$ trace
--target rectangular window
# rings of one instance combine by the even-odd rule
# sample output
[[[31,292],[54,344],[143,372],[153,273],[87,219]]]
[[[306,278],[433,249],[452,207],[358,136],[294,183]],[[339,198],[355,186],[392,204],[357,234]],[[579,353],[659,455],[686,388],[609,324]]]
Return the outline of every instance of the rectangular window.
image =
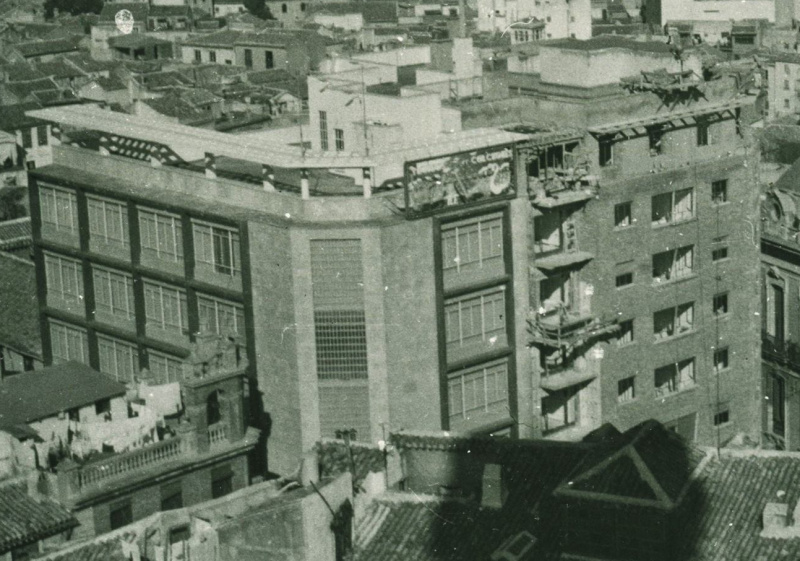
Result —
[[[211,476],[212,498],[219,498],[231,493],[233,490],[233,473],[229,465],[218,468],[212,469]]]
[[[344,133],[343,129],[334,128],[335,136],[335,145],[336,151],[345,151]]]
[[[617,228],[627,227],[632,225],[632,202],[623,202],[625,203],[616,204],[614,208],[615,226]]]
[[[22,140],[22,144],[24,148],[32,148],[32,128],[22,128],[21,131]]]
[[[213,63],[216,63],[217,60],[216,55],[216,51],[212,50],[210,51],[209,52],[209,61]]]
[[[138,351],[136,345],[104,335],[98,335],[99,370],[104,373],[112,377],[119,382],[124,383],[134,383],[134,377],[138,374]]]
[[[48,145],[48,125],[38,125],[36,129],[37,131],[37,140],[38,146],[44,146]]]
[[[652,261],[653,267],[653,278],[654,282],[666,282],[688,276],[693,273],[693,246],[687,246],[671,250],[653,255]]]
[[[720,247],[712,250],[712,261],[717,262],[715,261],[720,261],[728,258],[728,247]]]
[[[609,166],[613,164],[613,142],[609,139],[601,139],[599,142],[599,163],[600,167],[605,167]]]
[[[244,49],[244,54],[245,64],[246,68],[251,69],[252,69],[253,65],[253,54],[251,49]]]
[[[146,319],[148,328],[156,328],[184,335],[188,333],[187,299],[185,291],[165,285],[155,283],[151,281],[144,281],[144,288]]]
[[[712,183],[712,202],[715,204],[720,204],[724,203],[728,201],[727,180],[719,180]]]
[[[480,346],[490,343],[497,345],[504,345],[506,332],[505,309],[505,290],[494,288],[478,294],[472,294],[445,302],[445,328],[448,351],[454,351],[458,349]]]
[[[183,363],[180,359],[152,350],[148,350],[149,364],[149,369],[161,385],[162,384],[177,382],[182,380],[182,367]]]
[[[273,69],[274,67],[274,56],[272,51],[268,50],[266,51],[265,52],[265,68],[268,69]]]
[[[183,261],[183,241],[181,220],[179,216],[147,209],[139,208],[139,220],[142,256],[145,256],[165,261],[178,263]]]
[[[674,364],[670,364],[656,369],[654,373],[656,396],[661,397],[695,386],[694,357]]]
[[[633,319],[619,322],[618,343],[620,346],[632,343],[634,340],[634,323]]]
[[[196,49],[194,51],[194,60],[197,62],[202,62],[202,54],[200,50]]]
[[[693,188],[686,189],[657,195],[652,197],[652,225],[654,226],[683,221],[691,219],[694,215]]]
[[[687,303],[682,305],[665,309],[654,313],[653,317],[654,333],[656,341],[667,339],[685,332],[691,331],[693,327],[693,319],[694,303]]]
[[[635,399],[635,377],[629,377],[618,381],[618,403],[624,403],[632,401]]]
[[[329,149],[328,136],[328,130],[327,111],[319,111],[320,135],[321,150],[326,151]]]
[[[95,402],[95,414],[98,416],[110,415],[111,411],[111,406],[110,399],[103,399]]]
[[[241,305],[234,303],[207,296],[198,295],[198,304],[200,328],[201,332],[206,333],[215,333],[223,336],[236,334],[240,335],[244,335],[244,309]]]
[[[133,321],[135,315],[133,281],[132,275],[94,266],[93,273],[96,311],[126,321]]]
[[[132,506],[130,500],[127,500],[110,506],[110,529],[113,530],[117,529],[132,523],[133,521]]]
[[[39,190],[41,217],[43,226],[49,227],[59,232],[77,236],[78,232],[77,199],[75,192],[68,190],[52,187],[41,186]]]
[[[80,313],[84,305],[84,286],[81,262],[45,252],[44,256],[48,305],[55,307],[62,307],[66,305],[73,312]]]
[[[701,147],[709,145],[709,127],[708,123],[698,122],[696,130],[697,132],[697,146]]]
[[[724,425],[730,422],[730,417],[729,410],[727,408],[720,411],[715,414],[713,420],[714,426],[719,426]]]
[[[441,234],[442,254],[442,266],[444,271],[461,274],[465,274],[491,268],[496,268],[502,273],[503,257],[503,231],[502,216],[497,214],[469,220],[461,221],[451,224],[443,225]]]
[[[769,282],[767,289],[767,334],[779,341],[783,341],[785,333],[785,297],[783,287]]]
[[[715,373],[718,373],[728,369],[729,367],[729,355],[728,348],[722,348],[714,351],[713,360],[713,368]]]
[[[478,367],[463,371],[448,374],[448,389],[449,413],[451,421],[466,420],[480,413],[491,413],[506,414],[508,403],[508,371],[506,362],[501,362],[490,365]]]
[[[165,511],[183,508],[182,485],[181,479],[161,487],[161,511]]]
[[[784,90],[789,90],[790,88],[790,84],[789,80],[784,80],[783,87]]]
[[[785,379],[773,372],[770,375],[768,380],[769,384],[768,400],[767,401],[768,417],[770,421],[770,429],[772,433],[782,437],[785,436],[786,402],[786,386]]]
[[[572,388],[550,393],[541,400],[543,429],[546,434],[576,424],[579,418],[579,395],[576,389]]]
[[[238,232],[229,228],[202,223],[193,222],[195,255],[196,261],[213,267],[214,272],[233,277],[239,277],[241,273],[239,260],[240,250],[240,240]]]
[[[728,307],[728,293],[722,293],[714,296],[713,299],[713,313],[717,316],[721,316],[727,314],[729,310]]]
[[[126,203],[93,197],[87,197],[87,204],[88,208],[90,236],[92,240],[125,248],[129,247],[128,211]]]
[[[616,276],[616,280],[615,281],[617,289],[623,287],[633,284],[633,272],[628,272]]]
[[[649,151],[651,156],[657,156],[664,153],[664,147],[663,143],[664,137],[664,132],[663,127],[658,126],[648,128]]]

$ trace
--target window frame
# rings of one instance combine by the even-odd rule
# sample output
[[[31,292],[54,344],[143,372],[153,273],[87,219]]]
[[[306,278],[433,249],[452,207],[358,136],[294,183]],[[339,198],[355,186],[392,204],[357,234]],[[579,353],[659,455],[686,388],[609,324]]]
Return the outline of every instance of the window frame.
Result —
[[[79,309],[85,305],[85,290],[83,272],[83,265],[81,261],[50,252],[43,252],[43,258],[45,270],[45,281],[47,297],[53,296],[69,304],[73,304]],[[54,268],[58,272],[57,276],[53,276]],[[74,277],[67,280],[65,274]],[[51,306],[50,301],[46,305]],[[74,286],[75,292],[71,291]]]
[[[337,152],[341,152],[345,150],[345,145],[344,130],[340,128],[334,128],[335,142],[335,148]]]
[[[188,300],[186,290],[181,288],[148,279],[142,279],[145,296],[145,312],[146,328],[151,327],[169,332],[179,333],[185,336],[189,334],[188,315]],[[174,298],[178,303],[177,313],[173,314],[180,320],[178,325],[167,323],[167,315],[165,312],[165,291],[169,291],[168,298]],[[160,312],[160,319],[150,315],[148,312],[148,289],[152,290],[158,288],[158,300]]]
[[[192,225],[194,241],[194,257],[196,263],[212,267],[214,273],[228,277],[235,278],[241,278],[241,237],[238,229],[230,227],[192,219]]]
[[[637,397],[635,383],[636,376],[629,376],[618,381],[617,394],[617,404],[623,404],[635,401]],[[629,391],[630,397],[625,396]]]
[[[711,185],[711,194],[712,204],[716,206],[729,202],[728,193],[728,179],[714,180]],[[721,197],[718,195],[721,194]]]
[[[625,201],[614,205],[614,228],[619,230],[629,228],[634,225],[632,207],[633,209],[633,201]]]
[[[184,244],[183,222],[181,216],[145,207],[138,207],[138,213],[140,252],[142,256],[152,257],[157,260],[178,263],[184,263]],[[161,227],[172,233],[164,242],[172,247],[162,247],[160,232]],[[148,229],[152,223],[152,232]]]
[[[725,291],[720,293],[715,294],[712,299],[712,313],[714,316],[719,318],[727,316],[730,312],[729,297],[729,292]],[[721,313],[717,309],[721,307],[725,309]]]
[[[489,343],[493,337],[508,339],[508,320],[506,312],[507,300],[507,294],[506,284],[493,287],[445,300],[444,304],[445,328],[445,345],[451,351],[470,349],[479,350]],[[450,338],[455,327],[451,318],[454,314],[457,318],[458,338]],[[470,321],[475,319],[473,313],[476,308],[480,310],[480,323]],[[476,328],[465,335],[465,322]],[[492,317],[497,310],[501,311],[499,319]],[[490,323],[492,328],[486,329]],[[480,336],[480,343],[476,340]]]
[[[729,347],[726,346],[713,350],[712,361],[712,371],[716,374],[722,373],[730,369],[730,358]]]
[[[508,385],[509,367],[507,359],[503,359],[448,373],[447,381],[448,416],[451,422],[469,420],[472,415],[483,413],[491,413],[501,404],[509,405],[509,390]],[[475,387],[469,392],[467,385],[482,380],[473,386]],[[467,401],[471,392],[473,401],[469,408]],[[454,406],[460,402],[460,407]],[[482,395],[482,404],[479,399]],[[459,391],[454,391],[457,386]],[[492,377],[493,381],[488,380]]]
[[[98,370],[110,376],[113,376],[116,381],[123,383],[133,383],[135,380],[140,370],[139,361],[139,350],[136,344],[103,334],[99,333],[97,335],[98,359],[99,359]],[[125,374],[120,367],[125,359],[129,360],[128,366],[130,367],[130,378],[126,380],[121,380],[121,374]],[[108,364],[103,364],[110,358],[113,360],[113,372],[109,371]],[[108,355],[104,356],[105,352],[111,352],[110,357]]]
[[[119,201],[113,199],[91,195],[86,196],[89,221],[90,240],[95,239],[105,244],[116,245],[120,246],[124,249],[130,249],[130,233],[127,202]],[[116,238],[109,235],[109,213],[113,214],[112,219],[117,218],[119,230],[121,238]],[[97,211],[102,218],[102,227],[98,228],[99,224],[93,218],[98,218]]]
[[[199,324],[201,331],[205,326],[203,319],[203,305],[207,308],[213,307],[214,321],[214,330],[207,333],[215,333],[218,335],[227,335],[232,333],[238,336],[243,336],[245,332],[245,310],[244,306],[236,302],[231,301],[200,293],[197,293],[197,301]],[[222,313],[230,315],[233,319],[234,324],[232,332],[224,330],[221,324],[221,307],[230,307],[230,310],[222,310]]]
[[[125,499],[109,506],[109,523],[111,531],[121,528],[130,524],[133,522],[133,516],[132,501],[129,499]],[[119,513],[123,514],[122,520],[117,520],[115,523],[115,515]]]
[[[51,227],[60,232],[65,232],[77,236],[79,227],[79,223],[77,207],[77,194],[75,190],[62,188],[49,185],[39,185],[39,204],[40,208],[42,225]],[[66,210],[68,210],[69,224],[60,222],[60,215]],[[66,209],[59,209],[60,204],[66,204]],[[52,213],[52,217],[47,216]],[[51,218],[54,220],[47,220]]]
[[[678,247],[673,249],[657,253],[652,255],[652,275],[654,284],[665,284],[671,282],[675,282],[681,279],[688,278],[694,275],[695,265],[694,244]],[[661,275],[656,275],[656,257],[671,254],[671,263],[669,268]],[[687,258],[685,256],[690,256],[691,263],[686,272],[679,275],[677,271],[683,269],[683,265],[680,269],[677,265]]]

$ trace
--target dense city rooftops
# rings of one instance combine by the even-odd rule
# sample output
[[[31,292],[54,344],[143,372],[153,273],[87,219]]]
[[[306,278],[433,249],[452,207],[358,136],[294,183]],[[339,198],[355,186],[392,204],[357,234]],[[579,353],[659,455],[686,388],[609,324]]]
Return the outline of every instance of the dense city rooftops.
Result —
[[[579,40],[570,38],[553,40],[541,43],[542,47],[549,47],[580,51],[594,51],[610,49],[620,49],[643,52],[670,54],[674,48],[664,42],[654,41],[637,41],[624,37],[612,35],[607,35],[592,38],[587,40]]]
[[[29,494],[27,481],[11,480],[0,484],[0,556],[9,551],[32,543],[78,526],[78,522],[68,510],[54,501],[45,497],[34,497]]]

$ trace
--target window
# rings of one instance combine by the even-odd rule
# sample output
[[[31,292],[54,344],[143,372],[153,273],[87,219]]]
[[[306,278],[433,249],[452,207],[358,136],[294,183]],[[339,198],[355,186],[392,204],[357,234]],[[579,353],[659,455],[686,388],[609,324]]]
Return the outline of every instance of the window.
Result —
[[[193,226],[194,234],[195,257],[197,262],[212,266],[216,273],[236,277],[241,275],[239,260],[240,248],[239,232],[228,228],[195,222]]]
[[[720,204],[724,203],[728,201],[727,184],[727,180],[720,180],[712,182],[712,202],[715,204]]]
[[[728,293],[722,293],[714,296],[713,299],[713,311],[714,315],[719,316],[724,315],[728,313]]]
[[[785,332],[785,314],[785,300],[783,287],[773,283],[769,283],[767,287],[767,309],[766,318],[767,324],[766,326],[767,334],[779,341],[783,341]]]
[[[614,208],[615,224],[615,228],[624,228],[632,225],[632,202],[623,202],[625,203],[616,204]]]
[[[233,303],[206,296],[198,296],[198,304],[200,328],[201,332],[208,333],[215,333],[220,335],[239,334],[244,334],[244,308],[240,305]]]
[[[634,324],[633,319],[619,322],[618,343],[621,346],[632,343],[634,340]]]
[[[714,351],[713,360],[713,369],[715,373],[721,372],[729,368],[729,355],[728,348],[722,348]]]
[[[107,415],[110,419],[111,410],[111,406],[110,399],[103,399],[95,402],[95,414],[98,416],[105,416]]]
[[[327,111],[320,111],[319,114],[320,132],[321,150],[325,151],[329,149],[328,134]]]
[[[448,389],[449,413],[451,421],[466,420],[477,414],[493,412],[503,414],[507,412],[508,398],[508,372],[506,363],[503,362],[448,374]]]
[[[694,216],[694,205],[693,188],[660,194],[652,197],[652,206],[651,217],[653,226],[688,220]]]
[[[550,393],[541,400],[543,429],[546,434],[576,424],[578,420],[579,410],[579,396],[578,391],[572,388]]]
[[[61,307],[65,305],[80,314],[83,307],[84,289],[82,266],[79,261],[51,254],[45,252],[44,256],[48,305]]]
[[[784,90],[790,90],[790,84],[789,80],[784,80],[783,87]]]
[[[169,542],[171,545],[180,544],[188,541],[191,537],[191,529],[189,525],[181,525],[183,526],[174,527],[169,530]],[[173,559],[178,558],[177,554]]]
[[[48,125],[38,125],[36,129],[37,131],[37,140],[38,146],[44,146],[48,145]]]
[[[693,319],[694,303],[688,303],[675,307],[669,308],[655,312],[653,316],[654,333],[656,341],[667,339],[676,335],[693,330]]]
[[[476,295],[472,293],[468,296],[450,300],[445,302],[445,324],[446,338],[448,350],[453,351],[461,348],[479,346],[490,342],[505,345],[505,341],[497,341],[505,336],[506,332],[505,309],[505,291],[501,289],[490,289]]]
[[[148,328],[156,328],[180,334],[188,333],[187,302],[185,291],[149,281],[144,281],[144,288],[146,319]]]
[[[93,197],[87,197],[87,202],[89,217],[89,226],[91,239],[125,248],[129,247],[128,210],[126,204]]]
[[[342,129],[334,128],[335,136],[335,147],[337,151],[344,151],[345,147],[344,138],[344,132]]]
[[[287,13],[288,11],[288,5],[285,3],[284,3],[281,5],[281,9],[282,13]]]
[[[245,64],[246,68],[251,69],[253,66],[253,58],[252,56],[253,54],[251,49],[244,49],[244,54]]]
[[[653,255],[652,261],[653,265],[653,278],[655,282],[665,282],[689,276],[693,271],[693,246],[686,246],[684,247],[675,249]]]
[[[624,403],[632,401],[635,399],[635,377],[629,377],[618,381],[618,403]]]
[[[138,372],[138,351],[135,345],[110,337],[102,335],[98,335],[99,370],[104,373],[109,375],[119,382],[124,383],[132,383]]]
[[[785,99],[783,100],[784,104],[784,108],[786,109],[790,109],[790,101],[789,99]]]
[[[201,62],[202,60],[202,54],[200,50],[196,49],[194,51],[194,60],[197,62]]]
[[[616,276],[616,280],[615,281],[617,289],[623,287],[633,284],[633,272],[628,272]]]
[[[266,51],[265,52],[265,67],[266,69],[270,69],[274,68],[274,56],[272,51],[268,50]]]
[[[462,274],[496,267],[502,271],[503,257],[503,232],[502,215],[492,215],[442,226],[441,236],[442,250],[442,270]]]
[[[574,232],[574,224],[566,213],[562,213],[558,209],[554,209],[534,218],[534,252],[538,255],[544,255],[550,253],[563,251],[564,247],[564,232],[567,228],[571,228]]]
[[[664,131],[660,126],[648,128],[649,151],[651,156],[657,156],[664,153],[663,147]]]
[[[79,422],[80,420],[80,408],[75,408],[67,411],[67,415],[69,420]]]
[[[182,380],[182,366],[183,362],[179,359],[152,350],[148,350],[149,362],[149,369],[151,372],[161,384],[171,383]]]
[[[217,60],[216,55],[216,51],[212,50],[210,51],[209,52],[209,61],[213,63],[216,63]]]
[[[694,357],[677,363],[664,366],[655,370],[654,374],[655,382],[656,396],[661,397],[695,386]]]
[[[704,122],[698,122],[696,130],[697,134],[697,146],[701,147],[709,145],[709,124]]]
[[[613,143],[611,139],[607,138],[601,138],[599,141],[599,166],[604,167],[609,166],[613,164]]]
[[[165,511],[183,508],[182,487],[181,479],[161,487],[161,511]]]
[[[110,506],[110,529],[113,530],[123,527],[133,522],[132,506],[130,500],[127,500],[120,503]]]
[[[720,247],[712,250],[712,261],[716,262],[719,261],[724,260],[728,258],[728,247]]]
[[[135,313],[133,285],[133,279],[130,275],[94,266],[93,271],[96,311],[126,321],[133,321]]]
[[[306,3],[302,2],[300,4],[300,8],[301,12],[305,12],[306,10]]]
[[[22,140],[22,144],[24,148],[32,148],[32,129],[28,128],[22,128],[21,131]]]
[[[148,209],[139,208],[139,218],[141,245],[141,253],[143,257],[148,257],[160,260],[178,263],[183,261],[183,245],[182,226],[180,217],[170,214],[153,211]]]
[[[223,466],[225,467],[216,468],[211,471],[211,476],[212,498],[218,498],[230,494],[233,490],[233,474],[229,465]]]
[[[724,425],[730,422],[729,408],[728,410],[727,408],[720,411],[715,414],[713,420],[714,426],[719,426]]]
[[[769,388],[766,403],[767,401],[768,418],[770,422],[770,429],[772,433],[782,437],[785,436],[786,398],[786,386],[785,379],[773,372],[769,376],[768,380]]]
[[[75,192],[51,187],[41,186],[39,192],[42,224],[59,232],[73,235],[77,235],[78,231],[77,200]]]

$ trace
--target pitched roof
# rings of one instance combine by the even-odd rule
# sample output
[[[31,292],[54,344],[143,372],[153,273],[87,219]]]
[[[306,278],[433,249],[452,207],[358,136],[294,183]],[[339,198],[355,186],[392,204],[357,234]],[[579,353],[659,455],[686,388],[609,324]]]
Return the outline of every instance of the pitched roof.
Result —
[[[190,14],[190,7],[187,5],[151,5],[149,11],[149,17],[177,17],[184,16],[188,17]]]
[[[93,73],[113,70],[119,66],[119,62],[109,61],[100,61],[92,59],[88,54],[84,53],[65,55],[64,59],[77,66],[85,72]]]
[[[149,89],[153,89],[191,85],[191,80],[178,71],[164,71],[162,72],[154,72],[138,75],[135,79],[140,83],[144,85]]]
[[[6,246],[9,242],[15,242],[20,239],[26,239],[30,241],[32,237],[32,233],[30,217],[24,217],[16,219],[0,222],[0,251],[3,251]]]
[[[571,39],[573,38],[560,39],[544,42],[540,45],[543,47],[550,47],[581,51],[590,51],[617,48],[634,51],[657,53],[671,54],[672,50],[671,46],[663,42],[649,41],[638,41],[614,35],[605,35],[585,40]]]
[[[320,36],[312,31],[296,29],[292,30],[272,28],[266,28],[258,31],[242,31],[226,29],[218,32],[189,38],[182,43],[187,46],[229,48],[236,45],[249,46],[261,46],[284,47],[297,40],[305,38]]]
[[[143,21],[147,18],[150,8],[148,2],[124,3],[111,2],[104,5],[100,13],[98,22],[103,23],[114,23],[116,14],[120,11],[127,10],[132,14],[134,21]]]
[[[773,185],[776,190],[800,194],[800,159],[792,164]],[[778,127],[774,126],[768,128],[767,131],[771,132],[782,132],[787,129],[791,132],[800,132],[800,128],[794,126],[790,127]],[[796,140],[800,143],[800,138]]]
[[[79,362],[71,361],[8,378],[0,382],[0,428],[31,422],[55,415],[60,412],[88,405],[101,400],[124,395],[127,389],[124,385]]]
[[[46,76],[50,76],[57,79],[62,78],[69,78],[85,76],[87,74],[75,66],[66,62],[63,60],[56,60],[49,62],[41,62],[36,65],[37,70]]]
[[[13,47],[24,57],[27,58],[49,54],[56,54],[77,51],[83,38],[82,36],[74,36],[70,38],[50,40],[46,41],[37,41],[17,44]]]
[[[96,83],[102,88],[106,91],[114,91],[126,89],[127,85],[119,79],[115,77],[106,78],[104,77],[100,77],[96,79]]]
[[[8,78],[8,82],[21,82],[35,80],[44,78],[47,76],[33,66],[28,62],[10,64],[2,68]]]
[[[31,261],[0,252],[0,308],[0,343],[22,353],[38,357],[42,354],[41,334],[39,324],[35,274],[34,266]]]
[[[148,35],[142,34],[135,34],[131,34],[115,36],[108,39],[109,46],[116,48],[137,48],[170,44],[169,41]]]
[[[99,537],[67,548],[63,551],[55,552],[40,558],[38,558],[42,561],[130,561],[130,554],[126,552],[125,544],[133,541],[136,537],[135,533],[121,529],[116,533]]]
[[[0,130],[10,132],[17,130],[23,127],[32,127],[43,122],[40,120],[26,115],[25,112],[33,109],[41,108],[41,104],[34,102],[27,102],[23,103],[3,106],[0,112]]]
[[[350,471],[350,453],[343,441],[326,440],[316,444],[315,449],[320,467],[320,476],[325,477],[334,477],[342,473]],[[384,468],[384,459],[383,454],[379,449],[361,444],[352,443],[351,450],[355,472],[353,476],[354,484],[359,484],[371,472],[381,472]]]
[[[0,485],[0,555],[11,550],[57,534],[77,526],[78,522],[67,509],[54,501],[45,497],[35,498],[28,494],[27,483],[16,481]]]
[[[26,82],[20,82],[5,84],[5,88],[19,98],[25,100],[32,94],[37,91],[54,90],[59,89],[58,85],[50,77]]]

